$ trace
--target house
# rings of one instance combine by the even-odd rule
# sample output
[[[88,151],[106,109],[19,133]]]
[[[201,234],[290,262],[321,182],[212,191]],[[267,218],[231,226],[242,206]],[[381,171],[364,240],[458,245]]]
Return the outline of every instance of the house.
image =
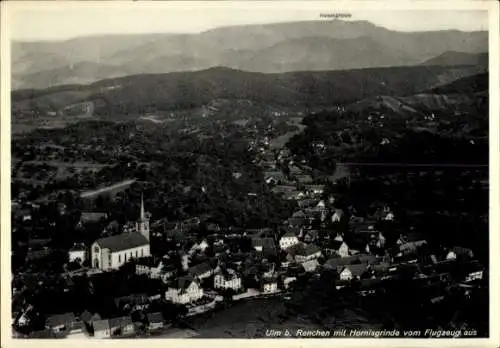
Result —
[[[165,294],[165,298],[173,303],[184,304],[190,303],[198,300],[203,297],[203,290],[200,285],[198,280],[190,276],[186,276],[178,278],[176,282],[171,286],[170,285],[168,289]]]
[[[294,192],[296,192],[296,187],[293,185],[275,185],[271,190],[272,192],[276,194],[280,194],[285,195]]]
[[[299,244],[299,241],[297,236],[294,232],[290,231],[286,233],[280,238],[280,239],[279,243],[282,250],[286,250],[286,249],[295,245]]]
[[[475,256],[474,255],[471,249],[466,248],[458,246],[454,246],[451,251],[454,252],[457,257],[463,259],[471,259]]]
[[[161,312],[155,312],[153,313],[147,313],[147,320],[149,324],[149,330],[152,331],[164,328],[165,320]]]
[[[295,260],[300,263],[310,260],[316,259],[320,257],[321,257],[322,253],[318,246],[317,246],[313,244],[308,244],[308,245],[298,250],[295,255]]]
[[[263,278],[261,281],[261,291],[264,293],[270,293],[277,292],[278,290],[278,286],[276,278],[272,277],[274,278]]]
[[[111,336],[127,336],[132,334],[135,332],[135,328],[131,318],[130,316],[124,316],[122,317],[109,319],[109,324],[111,331]]]
[[[295,277],[287,277],[283,280],[283,284],[286,290],[287,289],[291,286],[291,284],[297,280],[297,278]]]
[[[316,210],[317,208],[319,212],[320,211],[326,209],[326,205],[324,200],[320,200],[316,205]]]
[[[344,212],[340,209],[336,209],[334,213],[331,218],[331,221],[334,222],[340,222],[344,215]]]
[[[85,324],[77,319],[76,317],[76,321],[70,326],[68,331],[67,332],[66,338],[81,338],[85,337],[86,329]]]
[[[341,234],[339,233],[337,233],[334,239],[334,240],[339,242],[343,242],[343,238]]]
[[[366,264],[350,264],[352,265],[342,266],[338,267],[337,270],[340,280],[351,280],[354,278],[360,278],[362,274],[366,271]]]
[[[302,199],[297,202],[298,207],[301,209],[303,209],[311,207],[317,204],[317,200],[315,199],[309,198],[305,198],[307,199]]]
[[[242,280],[240,276],[232,269],[228,269],[228,270],[215,275],[214,280],[214,289],[229,289],[238,290],[242,288]]]
[[[59,333],[65,331],[70,331],[71,327],[72,329],[77,319],[74,314],[70,312],[67,313],[54,315],[48,317],[46,321],[45,328],[51,330],[55,333]]]
[[[319,267],[319,263],[317,259],[313,259],[313,260],[306,261],[301,264],[306,272],[314,272]]]
[[[346,257],[334,257],[327,260],[323,266],[326,269],[330,269],[337,270],[338,267],[345,266],[353,264],[366,264],[364,265],[372,264],[376,265],[379,259],[375,256],[371,255],[360,254]]]
[[[474,261],[469,263],[465,265],[464,266],[462,270],[466,275],[464,281],[467,282],[471,282],[475,280],[478,280],[483,279],[483,275],[484,269],[479,263],[479,262]]]
[[[455,260],[457,259],[457,255],[456,254],[453,250],[449,250],[446,256],[446,260]]]
[[[317,241],[319,238],[319,230],[308,229],[310,230],[306,230],[304,235],[303,238],[304,242],[307,243],[311,243]]]
[[[267,184],[277,184],[286,179],[284,173],[281,171],[273,171],[271,172],[265,172],[264,175],[265,180]]]
[[[305,188],[309,195],[319,195],[323,194],[325,185],[324,185],[318,184],[320,185],[305,185]]]
[[[204,262],[199,264],[191,267],[188,269],[188,273],[194,278],[201,279],[199,280],[204,279],[209,277],[214,274],[215,269],[212,265],[210,261],[206,261]]]
[[[107,219],[108,217],[107,213],[101,212],[82,212],[80,218],[80,224],[100,222],[99,221]]]
[[[428,243],[424,240],[417,240],[419,241],[405,242],[401,243],[399,246],[399,250],[404,253],[414,252],[415,251],[420,247]]]
[[[98,338],[110,338],[111,336],[111,329],[110,324],[108,319],[104,319],[106,320],[96,320],[92,322],[93,333],[93,337]]]
[[[348,257],[349,255],[349,248],[347,244],[342,240],[338,240],[337,238],[333,240],[330,240],[325,250],[331,253],[335,253],[341,257]]]
[[[256,237],[252,238],[251,243],[252,247],[257,251],[263,251],[264,249],[275,250],[275,246],[274,239],[269,237]]]
[[[200,242],[201,243],[196,243],[191,247],[190,252],[199,251],[200,251],[204,252],[209,246],[209,245],[205,239]]]
[[[114,301],[117,308],[121,310],[143,310],[149,307],[150,302],[149,297],[145,294],[133,294],[129,295],[115,298]]]
[[[135,265],[136,269],[136,274],[143,274],[155,279],[161,278],[161,270],[163,269],[164,261],[163,259],[157,259],[153,257],[143,257],[145,258],[140,258],[136,261]]]
[[[83,263],[87,258],[88,253],[87,250],[86,246],[82,243],[75,243],[72,248],[68,251],[68,261],[71,262]]]
[[[86,310],[79,315],[79,317],[82,322],[90,326],[92,325],[94,321],[102,320],[99,314],[97,313],[92,314],[92,313]]]

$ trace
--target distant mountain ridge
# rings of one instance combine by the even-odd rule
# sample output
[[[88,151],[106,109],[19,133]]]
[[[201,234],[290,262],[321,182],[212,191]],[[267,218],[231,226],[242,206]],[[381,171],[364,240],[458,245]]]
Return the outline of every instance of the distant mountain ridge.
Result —
[[[255,73],[221,67],[194,72],[182,72],[163,74],[144,74],[104,80],[87,85],[69,85],[40,90],[20,90],[12,92],[12,108],[14,116],[33,113],[34,109],[38,113],[58,112],[71,105],[79,103],[92,103],[94,116],[114,117],[183,110],[206,106],[215,100],[222,99],[237,101],[242,100],[258,103],[272,107],[280,106],[301,110],[308,108],[329,107],[341,103],[347,103],[376,96],[404,97],[447,84],[461,78],[483,73],[485,69],[474,67],[413,66],[411,67],[377,68],[335,71],[292,72],[276,74]]]
[[[489,57],[488,53],[483,52],[478,54],[461,52],[451,51],[447,51],[440,55],[424,62],[423,65],[441,65],[445,66],[464,65],[474,65],[481,66],[487,68],[489,62],[488,57]]]
[[[197,71],[219,66],[255,72],[278,73],[290,71],[310,71],[416,65],[450,51],[476,54],[488,52],[488,32],[437,31],[427,32],[395,32],[366,21],[351,21],[333,20],[329,21],[310,21],[215,28],[198,34],[165,34],[119,35],[84,37],[58,42],[12,42],[12,79],[13,89],[30,88],[43,88],[72,83],[88,83],[103,79],[146,73],[164,73],[184,71]]]

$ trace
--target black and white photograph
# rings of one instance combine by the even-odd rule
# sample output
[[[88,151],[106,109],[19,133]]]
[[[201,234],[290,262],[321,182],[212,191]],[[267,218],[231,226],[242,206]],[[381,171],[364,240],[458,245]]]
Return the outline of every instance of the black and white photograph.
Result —
[[[23,340],[56,339],[66,340],[171,339],[362,339],[436,339],[497,339],[498,289],[492,293],[493,279],[498,280],[498,224],[492,238],[498,192],[492,192],[491,145],[498,145],[497,113],[491,113],[492,84],[491,68],[498,74],[497,47],[490,46],[498,27],[498,2],[480,2],[461,8],[396,8],[359,4],[342,8],[331,2],[250,2],[164,3],[156,6],[139,2],[98,4],[50,2],[3,4],[8,11],[8,57],[2,57],[2,79],[8,81],[2,112],[2,303],[11,308],[2,308],[2,336],[8,336],[12,345]]]

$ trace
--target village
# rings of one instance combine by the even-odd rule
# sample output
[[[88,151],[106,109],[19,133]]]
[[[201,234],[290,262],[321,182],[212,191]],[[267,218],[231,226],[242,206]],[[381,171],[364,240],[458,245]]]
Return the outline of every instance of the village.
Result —
[[[338,291],[354,292],[357,297],[368,297],[384,290],[384,282],[409,275],[415,285],[429,292],[429,301],[434,304],[443,300],[451,288],[459,289],[465,298],[482,282],[484,268],[474,257],[474,251],[459,245],[448,247],[434,245],[410,228],[401,228],[394,210],[387,204],[379,201],[373,214],[361,216],[353,206],[346,207],[329,188],[346,178],[328,182],[313,175],[313,170],[303,163],[297,163],[286,148],[273,148],[268,137],[261,137],[249,145],[257,151],[256,163],[263,171],[266,182],[275,194],[297,204],[297,209],[279,226],[255,229],[247,229],[219,225],[195,216],[184,221],[151,221],[142,197],[139,218],[121,227],[110,221],[107,230],[121,229],[118,234],[107,231],[90,245],[76,243],[67,253],[68,262],[62,275],[64,292],[71,292],[82,277],[96,295],[102,287],[127,289],[113,294],[114,311],[95,308],[69,308],[63,313],[43,313],[44,329],[24,330],[40,313],[27,299],[13,315],[14,336],[45,338],[61,337],[120,338],[165,335],[181,319],[209,311],[220,310],[236,301],[250,301],[254,298],[276,296],[287,302],[297,282],[329,274]],[[82,225],[107,218],[104,212],[84,211],[78,224]],[[136,282],[147,284],[143,286],[124,286],[123,272]],[[19,287],[13,284],[13,298],[25,290],[26,284]],[[170,246],[167,252],[157,253],[156,243]],[[200,225],[205,233],[200,235]]]

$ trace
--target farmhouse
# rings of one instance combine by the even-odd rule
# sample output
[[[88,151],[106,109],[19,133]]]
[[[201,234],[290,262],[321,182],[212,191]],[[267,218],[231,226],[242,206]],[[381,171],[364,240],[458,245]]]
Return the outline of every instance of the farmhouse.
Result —
[[[169,287],[165,294],[165,298],[170,301],[174,303],[185,304],[199,300],[203,297],[203,290],[200,286],[198,281],[192,277],[187,276],[185,277],[180,277],[173,285]]]

